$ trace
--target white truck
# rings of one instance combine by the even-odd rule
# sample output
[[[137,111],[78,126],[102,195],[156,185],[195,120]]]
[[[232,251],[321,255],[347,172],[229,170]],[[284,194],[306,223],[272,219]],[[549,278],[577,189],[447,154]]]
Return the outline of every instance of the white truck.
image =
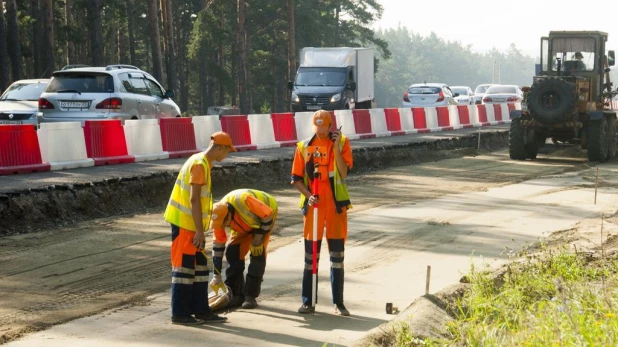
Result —
[[[310,111],[322,109],[328,110],[351,109],[370,109],[374,104],[374,50],[370,48],[360,48],[346,47],[328,48],[304,47],[300,53],[300,65],[294,82],[289,82],[289,87],[292,91],[291,103],[293,112]]]

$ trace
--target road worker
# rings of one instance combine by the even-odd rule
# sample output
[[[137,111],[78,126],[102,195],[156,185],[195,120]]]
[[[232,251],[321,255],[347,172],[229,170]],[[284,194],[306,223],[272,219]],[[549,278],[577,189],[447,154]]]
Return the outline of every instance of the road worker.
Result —
[[[227,286],[232,292],[232,301],[228,303],[229,307],[241,306],[245,309],[252,309],[257,307],[256,299],[259,295],[261,290],[261,284],[265,270],[267,249],[269,238],[277,217],[278,207],[274,197],[262,191],[251,189],[237,189],[224,196],[213,208],[212,220],[210,226],[213,231],[213,264],[216,270],[210,285],[215,293]],[[222,280],[221,275],[222,261],[224,253],[227,263],[225,283]],[[250,253],[250,259],[245,282],[244,277],[246,253]],[[226,226],[231,230],[231,238],[227,241]]]
[[[318,223],[317,227],[318,253],[318,264],[322,240],[325,228],[330,257],[332,300],[335,307],[335,313],[345,316],[350,314],[344,304],[343,292],[344,288],[344,248],[347,235],[347,210],[352,207],[346,185],[345,179],[353,165],[353,158],[349,140],[340,131],[330,132],[332,125],[332,118],[329,112],[321,110],[314,113],[312,118],[314,135],[308,139],[298,142],[293,162],[291,183],[298,189],[301,194],[300,206],[304,215],[304,236],[305,256],[302,287],[302,306],[298,309],[298,313],[312,313],[315,309],[311,304],[312,297],[313,217],[314,209],[313,204],[318,202]],[[312,192],[314,178],[319,180],[319,192]],[[313,173],[317,167],[318,174]]]
[[[224,322],[228,318],[219,316],[211,312],[208,302],[208,283],[209,273],[207,265],[207,260],[202,251],[204,247],[205,231],[209,225],[213,205],[212,201],[211,168],[213,161],[219,162],[226,158],[229,153],[236,151],[229,134],[222,132],[216,132],[211,137],[209,147],[203,152],[191,156],[182,167],[178,175],[164,216],[166,221],[171,224],[171,235],[172,241],[171,252],[172,278],[171,297],[172,315],[171,319],[173,324],[198,324],[206,322]]]

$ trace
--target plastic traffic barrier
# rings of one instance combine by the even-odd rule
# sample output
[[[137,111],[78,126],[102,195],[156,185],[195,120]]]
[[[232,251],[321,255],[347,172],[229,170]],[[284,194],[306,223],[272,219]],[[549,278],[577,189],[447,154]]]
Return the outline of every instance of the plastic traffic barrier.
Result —
[[[159,121],[163,151],[170,153],[169,154],[169,158],[174,158],[187,157],[200,151],[197,147],[193,125],[191,118],[173,117],[175,118],[160,118]]]
[[[35,172],[50,171],[50,164],[42,161],[37,134],[34,125],[0,125],[0,175],[8,175],[18,173]]]
[[[124,131],[120,120],[86,120],[83,129],[87,153],[88,157],[93,159],[96,166],[113,164],[130,163],[134,162],[135,158],[128,153]]]

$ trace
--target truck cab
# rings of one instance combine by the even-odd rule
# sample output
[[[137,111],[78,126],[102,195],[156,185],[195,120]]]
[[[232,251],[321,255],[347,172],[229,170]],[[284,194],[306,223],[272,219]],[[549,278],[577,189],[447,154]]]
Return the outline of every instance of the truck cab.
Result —
[[[305,47],[300,54],[300,65],[294,81],[289,83],[288,87],[292,91],[291,98],[291,109],[295,112],[322,110],[337,110],[361,108],[371,108],[374,100],[374,60],[373,49],[367,48],[352,48],[346,47],[324,48]]]

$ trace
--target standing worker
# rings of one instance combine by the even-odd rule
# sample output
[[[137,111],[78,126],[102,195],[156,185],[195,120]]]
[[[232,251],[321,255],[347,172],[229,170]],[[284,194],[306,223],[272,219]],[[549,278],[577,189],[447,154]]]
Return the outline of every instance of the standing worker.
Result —
[[[171,299],[172,313],[171,321],[175,324],[198,324],[206,322],[224,322],[228,318],[219,316],[211,312],[208,302],[208,281],[209,273],[207,265],[207,259],[202,252],[205,240],[205,227],[209,225],[213,206],[212,201],[211,166],[213,161],[221,162],[231,152],[236,151],[228,134],[223,132],[216,132],[211,137],[209,147],[203,152],[195,154],[188,159],[181,169],[174,186],[164,217],[171,225],[172,244],[171,249],[172,277]]]
[[[270,233],[273,229],[277,216],[278,209],[276,200],[271,195],[261,191],[252,189],[239,189],[230,192],[214,205],[212,219],[210,226],[213,231],[213,264],[216,270],[210,285],[213,291],[224,290],[224,284],[231,288],[233,299],[227,306],[233,307],[242,305],[244,309],[252,309],[257,307],[256,299],[259,295],[261,290],[261,284],[265,270],[267,249]],[[223,284],[221,276],[222,260],[224,252],[228,265],[226,269],[226,278]],[[246,277],[246,284],[243,277],[245,268],[245,257],[250,251],[250,262]],[[231,238],[226,248],[227,236],[225,230],[228,225],[231,231]]]
[[[344,304],[343,292],[344,288],[344,247],[347,236],[347,210],[352,207],[346,185],[345,179],[353,165],[353,159],[349,140],[338,131],[334,132],[328,132],[332,125],[331,113],[321,110],[314,113],[312,118],[314,134],[310,139],[298,142],[294,158],[292,170],[292,184],[298,189],[301,194],[300,206],[304,215],[304,232],[305,260],[302,287],[302,306],[298,309],[298,313],[312,313],[315,309],[311,303],[313,289],[317,292],[317,285],[312,289],[313,225],[313,217],[314,209],[309,207],[318,202],[317,233],[317,260],[318,264],[322,240],[325,228],[330,257],[331,267],[330,275],[332,294],[332,300],[337,314],[344,316],[350,315]],[[319,179],[319,192],[311,191],[313,179]],[[319,175],[313,174],[316,169]]]

